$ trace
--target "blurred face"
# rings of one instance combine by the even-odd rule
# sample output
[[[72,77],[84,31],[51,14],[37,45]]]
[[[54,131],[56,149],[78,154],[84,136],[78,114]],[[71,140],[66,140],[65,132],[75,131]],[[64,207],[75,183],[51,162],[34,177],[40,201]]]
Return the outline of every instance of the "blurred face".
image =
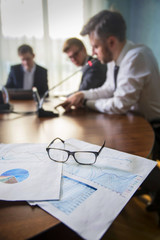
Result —
[[[113,56],[111,51],[110,46],[107,40],[107,39],[102,40],[97,38],[96,38],[94,33],[91,33],[89,36],[90,41],[92,48],[92,54],[97,56],[97,57],[101,62],[102,63],[104,64],[109,62],[113,60]]]
[[[86,50],[83,48],[79,48],[78,46],[74,45],[72,46],[71,46],[69,50],[66,53],[70,60],[77,66],[83,66],[84,63],[87,55]]]
[[[19,56],[21,60],[21,62],[24,68],[28,71],[30,71],[34,65],[34,55],[28,52],[29,53],[25,53],[20,55]]]

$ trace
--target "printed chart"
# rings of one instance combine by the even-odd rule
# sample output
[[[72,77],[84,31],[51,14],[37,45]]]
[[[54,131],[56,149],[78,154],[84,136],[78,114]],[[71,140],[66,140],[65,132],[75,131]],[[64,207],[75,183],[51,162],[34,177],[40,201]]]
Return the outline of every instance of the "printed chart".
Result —
[[[76,163],[72,157],[69,158],[67,162],[63,164],[63,180],[61,186],[60,201],[51,201],[37,202],[35,203],[47,212],[59,219],[68,226],[78,233],[83,238],[89,240],[96,240],[101,239],[102,236],[129,200],[134,193],[156,164],[150,160],[129,154],[107,148],[104,148],[97,159],[96,163],[92,165],[81,165]],[[65,143],[66,150],[73,151],[99,151],[100,146],[94,145],[74,139],[68,139]]]
[[[46,149],[47,144],[35,144],[25,143],[23,144],[0,144],[0,200],[15,201],[34,201],[55,200],[59,199],[60,191],[61,175],[62,165],[54,162],[49,159]]]
[[[29,176],[29,172],[27,170],[19,168],[15,168],[17,169],[12,169],[5,172],[0,175],[0,182],[7,183],[11,184],[21,182],[28,178]]]
[[[77,165],[71,164],[73,165],[68,164],[64,164],[64,170],[69,173],[83,178],[88,180],[110,190],[119,194],[123,196],[130,192],[134,186],[141,177],[135,174],[123,171],[116,169],[103,168],[94,166],[83,166],[81,165],[77,167]]]
[[[63,176],[62,182],[63,186],[63,190],[61,198],[61,201],[51,201],[50,203],[61,211],[68,215],[71,213],[82,203],[97,190],[93,187],[80,181],[76,180],[66,176]],[[72,198],[70,197],[71,195],[72,197]]]

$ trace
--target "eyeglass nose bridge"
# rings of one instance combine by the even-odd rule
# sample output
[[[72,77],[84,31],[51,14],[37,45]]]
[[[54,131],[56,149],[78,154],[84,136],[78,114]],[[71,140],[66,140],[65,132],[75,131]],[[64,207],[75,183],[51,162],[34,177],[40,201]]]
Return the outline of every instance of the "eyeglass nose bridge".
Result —
[[[72,152],[68,151],[68,157],[66,161],[69,160],[69,159],[71,155],[78,164],[77,158],[76,160],[75,156],[75,152]]]

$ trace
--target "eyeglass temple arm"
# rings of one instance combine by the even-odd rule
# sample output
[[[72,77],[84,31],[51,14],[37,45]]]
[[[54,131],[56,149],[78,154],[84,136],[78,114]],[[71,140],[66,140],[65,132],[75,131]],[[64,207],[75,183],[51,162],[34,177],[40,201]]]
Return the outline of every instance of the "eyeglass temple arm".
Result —
[[[58,139],[62,142],[63,142],[64,145],[65,141],[58,137],[53,140],[52,141],[48,146],[47,148],[48,148],[52,145],[54,141]]]
[[[98,153],[98,155],[99,155],[103,148],[104,148],[106,140],[105,142],[104,140],[104,142]]]

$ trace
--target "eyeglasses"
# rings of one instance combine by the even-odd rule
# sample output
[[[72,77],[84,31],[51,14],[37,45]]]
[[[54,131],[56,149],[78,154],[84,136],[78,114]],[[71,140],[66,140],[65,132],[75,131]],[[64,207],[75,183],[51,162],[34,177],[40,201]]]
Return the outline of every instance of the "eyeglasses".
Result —
[[[75,59],[78,55],[79,53],[82,49],[81,48],[79,49],[74,53],[72,55],[68,56],[70,60],[71,59]]]
[[[70,155],[73,156],[74,160],[78,163],[84,165],[91,165],[95,163],[97,159],[97,158],[104,147],[105,145],[105,141],[98,152],[92,151],[72,151],[66,150],[64,149],[65,145],[65,141],[59,138],[55,138],[48,146],[46,149],[47,152],[50,159],[56,162],[60,162],[63,163],[67,161],[69,159]],[[58,139],[60,141],[58,146],[60,146],[60,148],[54,147],[49,147],[56,142],[57,142]]]

